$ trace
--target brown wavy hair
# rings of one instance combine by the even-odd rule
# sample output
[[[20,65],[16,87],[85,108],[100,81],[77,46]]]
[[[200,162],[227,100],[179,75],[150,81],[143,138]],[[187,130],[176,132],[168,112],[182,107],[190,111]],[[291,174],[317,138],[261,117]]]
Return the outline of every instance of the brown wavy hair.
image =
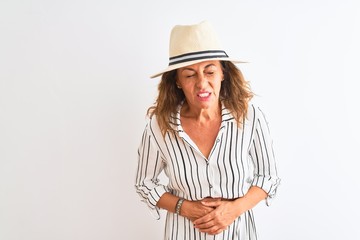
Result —
[[[221,84],[220,95],[220,99],[224,105],[232,114],[237,122],[239,127],[241,126],[243,119],[246,116],[248,107],[248,103],[254,95],[250,88],[249,83],[245,80],[241,71],[236,65],[229,61],[221,61],[222,71],[223,69],[224,79]],[[176,114],[178,105],[186,98],[183,91],[176,86],[177,74],[177,69],[163,73],[161,80],[158,86],[158,96],[154,105],[148,109],[147,114],[150,117],[156,116],[158,123],[163,135],[165,135],[167,131],[172,131],[169,121],[171,115]]]

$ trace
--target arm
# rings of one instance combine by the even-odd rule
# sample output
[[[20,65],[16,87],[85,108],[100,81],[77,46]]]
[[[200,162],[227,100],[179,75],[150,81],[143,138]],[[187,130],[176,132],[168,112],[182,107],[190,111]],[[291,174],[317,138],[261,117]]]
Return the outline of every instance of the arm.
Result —
[[[180,215],[189,219],[193,221],[209,213],[214,210],[214,207],[202,204],[202,201],[193,201],[185,200],[181,206]],[[179,199],[180,198],[167,192],[163,194],[157,203],[157,207],[164,209],[170,212],[175,213],[175,211],[176,205]],[[218,202],[221,200],[211,200],[209,202]]]
[[[249,153],[254,165],[254,178],[248,192],[243,197],[233,200],[224,200],[219,203],[210,205],[216,208],[213,212],[199,219],[194,222],[196,226],[200,231],[209,233],[210,234],[218,234],[224,230],[240,215],[256,206],[261,200],[266,199],[267,206],[269,204],[269,200],[275,196],[277,188],[280,182],[277,172],[275,160],[272,145],[272,141],[267,122],[263,113],[257,108],[253,108],[255,112],[255,123],[252,142],[251,143]],[[204,202],[203,204],[210,206],[209,203]]]
[[[160,184],[158,176],[164,168],[164,164],[161,152],[154,139],[155,137],[151,132],[150,127],[151,121],[145,129],[142,138],[140,145],[138,149],[138,162],[135,182],[135,186],[136,190],[140,197],[142,201],[146,203],[152,214],[158,219],[160,218],[159,209],[156,205],[161,196],[168,191],[167,187],[161,184]]]
[[[280,183],[280,179],[278,176],[277,168],[273,148],[273,144],[268,125],[268,123],[262,111],[258,108],[256,108],[255,111],[257,117],[256,118],[255,129],[253,135],[253,139],[251,144],[249,153],[254,165],[254,178],[251,186],[256,186],[262,189],[267,193],[266,203],[269,207],[270,203],[270,200],[275,197],[277,188]]]
[[[160,184],[158,177],[162,170],[164,169],[165,165],[160,149],[157,143],[161,137],[160,131],[157,126],[150,121],[150,122],[145,129],[143,134],[141,143],[138,150],[138,161],[136,178],[135,183],[135,187],[143,202],[147,204],[154,216],[158,219],[160,218],[159,209],[164,209],[170,212],[175,212],[175,208],[179,197],[172,194],[169,191],[165,186]],[[200,201],[190,201],[186,200],[183,203],[181,208],[180,215],[189,219],[192,221],[201,217],[213,210],[213,208],[202,205]],[[154,132],[159,132],[159,136],[152,134]]]
[[[238,198],[233,201],[234,205],[234,209],[238,218],[241,214],[255,207],[259,202],[263,200],[267,197],[267,193],[262,189],[258,187],[254,186],[249,189],[249,190],[244,197]]]

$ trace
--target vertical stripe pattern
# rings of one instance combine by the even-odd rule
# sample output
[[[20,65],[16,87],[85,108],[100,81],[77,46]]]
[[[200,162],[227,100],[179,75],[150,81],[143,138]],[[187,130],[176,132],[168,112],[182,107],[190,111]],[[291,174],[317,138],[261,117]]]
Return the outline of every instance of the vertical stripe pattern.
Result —
[[[155,117],[150,119],[144,131],[138,151],[138,165],[135,182],[136,190],[140,197],[147,205],[157,219],[160,215],[156,203],[165,192],[169,192],[177,196],[190,200],[199,200],[209,197],[232,199],[244,196],[251,186],[258,186],[268,193],[267,204],[275,197],[277,188],[280,182],[277,171],[270,133],[267,122],[263,113],[259,108],[251,104],[248,110],[248,114],[241,128],[238,127],[234,118],[226,108],[222,107],[222,121],[219,132],[209,157],[204,157],[197,147],[182,128],[180,120],[180,105],[177,114],[173,116],[170,122],[176,133],[168,133],[163,137]],[[164,236],[164,240],[182,240],[187,239],[208,240],[206,239],[220,240],[252,240],[257,239],[255,224],[253,213],[249,210],[243,214],[230,225],[228,229],[219,234],[214,236],[198,232],[193,226],[192,222],[187,219],[172,213],[168,212],[166,218]],[[158,176],[163,170],[170,181],[166,186],[160,183]]]

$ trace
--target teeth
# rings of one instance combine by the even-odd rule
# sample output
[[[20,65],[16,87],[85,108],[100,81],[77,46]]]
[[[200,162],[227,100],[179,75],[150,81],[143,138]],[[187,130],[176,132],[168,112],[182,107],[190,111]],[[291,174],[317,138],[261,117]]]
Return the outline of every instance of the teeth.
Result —
[[[209,93],[200,93],[199,96],[202,97],[207,97],[211,94]]]

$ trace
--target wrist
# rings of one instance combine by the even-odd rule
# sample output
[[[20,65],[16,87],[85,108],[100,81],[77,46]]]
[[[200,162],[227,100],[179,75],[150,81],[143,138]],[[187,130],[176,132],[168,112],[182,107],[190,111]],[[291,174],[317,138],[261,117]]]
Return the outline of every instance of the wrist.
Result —
[[[237,198],[237,199],[233,201],[233,203],[235,206],[236,211],[235,211],[237,216],[239,216],[245,212],[247,210],[245,205],[244,198],[242,197],[241,197]]]
[[[181,198],[179,198],[175,206],[175,214],[181,215],[181,211],[183,203],[184,203],[185,199]]]

